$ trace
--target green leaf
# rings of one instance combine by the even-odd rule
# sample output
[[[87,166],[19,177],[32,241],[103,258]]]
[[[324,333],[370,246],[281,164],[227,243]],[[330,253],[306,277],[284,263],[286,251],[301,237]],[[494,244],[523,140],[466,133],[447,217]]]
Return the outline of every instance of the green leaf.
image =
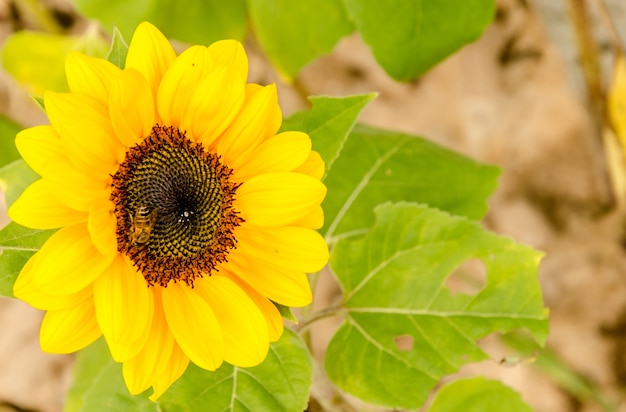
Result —
[[[15,136],[23,127],[17,124],[3,116],[0,116],[0,167],[4,166],[11,162],[20,158],[19,154],[15,145]]]
[[[230,38],[240,40],[244,40],[246,29],[246,7],[245,0],[233,0],[229,1],[213,0],[140,0],[129,2],[125,0],[74,0],[74,4],[84,15],[98,20],[106,28],[117,26],[124,38],[131,39],[135,29],[142,21],[149,21],[159,28],[167,37],[188,43],[208,44],[221,39]]]
[[[38,251],[45,242],[56,230],[37,230],[24,227],[14,222],[11,222],[0,231],[0,248],[7,250],[34,252]]]
[[[358,116],[367,104],[376,97],[377,93],[340,97],[314,96],[309,97],[313,107],[309,111],[297,113],[283,122],[282,130],[297,130],[307,132],[312,140],[314,150],[318,151],[325,162],[326,171],[331,169],[333,163],[338,156],[350,132],[356,123]]]
[[[277,0],[273,1],[257,0],[248,0],[250,16],[257,36],[266,53],[281,73],[289,78],[294,77],[305,65],[321,55],[330,52],[339,39],[352,32],[354,28],[346,13],[343,3],[338,0]]]
[[[79,353],[76,364],[74,384],[68,396],[65,412],[88,411],[126,411],[130,410],[155,411],[174,411],[201,412],[246,410],[255,411],[296,411],[305,409],[308,398],[308,392],[312,379],[312,368],[310,356],[300,337],[287,328],[279,341],[271,344],[267,358],[261,365],[251,368],[240,368],[225,364],[214,372],[206,371],[190,363],[186,373],[166,391],[155,405],[146,400],[150,390],[139,396],[131,397],[123,383],[121,365],[112,361],[105,343],[102,339]]]
[[[164,410],[174,410],[175,406],[188,408],[182,410],[210,412],[242,410],[257,411],[300,411],[306,409],[309,388],[312,381],[312,367],[309,353],[300,337],[293,331],[286,328],[281,339],[272,345],[266,359],[261,365],[251,368],[240,368],[225,364],[212,374],[191,364],[186,374],[161,397],[160,404]],[[196,403],[197,408],[187,409]]]
[[[73,372],[74,377],[72,386],[67,395],[64,412],[92,412],[117,411],[121,412],[130,411],[159,411],[158,405],[152,402],[148,398],[147,392],[138,396],[134,396],[129,393],[122,378],[122,365],[113,361],[104,339],[101,338],[94,343],[78,353]]]
[[[122,69],[124,69],[128,50],[128,46],[123,37],[117,26],[114,26],[113,30],[111,46],[108,53],[106,57],[107,60]]]
[[[496,187],[499,170],[495,167],[481,164],[418,137],[357,125],[346,142],[340,156],[334,163],[325,180],[328,192],[323,204],[325,215],[325,225],[321,232],[331,244],[338,238],[365,233],[374,222],[373,207],[386,201],[412,201],[422,203],[474,219],[481,218],[487,211],[486,200]]]
[[[2,50],[2,63],[5,70],[27,89],[29,93],[36,95],[43,95],[44,91],[49,90],[62,92],[68,90],[65,74],[65,59],[68,52],[74,50],[98,57],[104,57],[108,46],[96,31],[92,30],[81,36],[56,35],[38,32],[22,31],[14,33],[7,39]]]
[[[54,231],[44,231],[25,228],[12,222],[0,230],[0,296],[13,297],[12,290],[15,279],[26,262]],[[11,205],[27,186],[38,178],[37,174],[30,169],[23,160],[20,159],[0,168],[0,190],[5,194],[7,206]]]
[[[294,314],[291,307],[283,305],[279,303],[272,301],[272,302],[279,312],[283,318],[297,324],[298,320]]]
[[[26,187],[39,178],[39,176],[21,159],[19,159],[1,168],[0,169],[0,190],[4,192],[7,206],[10,206],[24,190]]]
[[[22,268],[34,253],[33,252],[14,250],[4,250],[0,249],[0,296],[10,297],[14,297],[13,292],[13,286]]]
[[[457,372],[462,365],[486,359],[487,355],[477,346],[476,341],[492,333],[500,333],[524,328],[542,345],[545,341],[548,331],[547,311],[543,306],[537,270],[541,254],[526,246],[516,244],[510,239],[487,232],[477,223],[420,205],[407,203],[381,205],[376,210],[376,223],[367,235],[356,240],[339,240],[333,249],[330,260],[331,266],[343,289],[342,307],[347,317],[329,344],[325,360],[327,375],[338,387],[366,401],[388,407],[414,409],[425,403],[431,389],[445,376]],[[468,259],[479,259],[485,267],[486,281],[475,295],[450,292],[445,283],[450,274]]]
[[[195,44],[203,44],[207,45],[222,39],[235,39],[243,42],[247,27],[247,12],[245,0],[205,0],[201,1],[193,0],[157,0],[149,18],[166,36],[185,42]],[[128,3],[123,1],[124,5]]]
[[[419,76],[467,43],[474,41],[480,36],[495,14],[495,0],[489,0],[393,0],[389,1],[369,0],[344,0],[348,13],[355,23],[363,39],[371,48],[376,59],[390,76],[398,80],[409,80]]]
[[[4,296],[13,297],[12,293],[13,285],[19,273],[28,260],[43,244],[54,232],[54,230],[37,230],[29,229],[12,222],[0,230],[0,295]]]
[[[501,411],[514,412],[532,412],[532,409],[521,398],[520,394],[498,381],[492,380],[487,380],[482,377],[474,377],[476,378],[460,379],[446,385],[438,391],[438,392],[427,412],[456,412],[460,411],[469,412]]]

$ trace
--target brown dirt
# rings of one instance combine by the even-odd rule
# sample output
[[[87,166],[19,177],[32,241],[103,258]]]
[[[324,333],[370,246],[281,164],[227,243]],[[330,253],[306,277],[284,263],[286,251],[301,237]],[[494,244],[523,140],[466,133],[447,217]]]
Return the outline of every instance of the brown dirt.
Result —
[[[415,82],[406,84],[395,83],[379,68],[358,35],[342,40],[331,55],[317,60],[301,73],[299,87],[311,94],[344,95],[378,90],[380,96],[364,110],[361,122],[423,136],[482,161],[502,166],[501,185],[490,201],[491,211],[485,220],[486,227],[547,252],[539,272],[546,304],[551,309],[551,333],[548,344],[571,368],[597,386],[625,412],[626,403],[621,396],[626,379],[626,264],[624,222],[625,208],[614,206],[600,140],[586,107],[569,80],[571,68],[548,39],[543,23],[532,5],[520,0],[501,0],[498,17],[479,41],[464,48]],[[40,411],[59,411],[70,380],[72,357],[42,354],[36,341],[41,314],[19,302],[0,298],[0,401]],[[498,377],[519,390],[537,412],[568,411],[601,411],[600,406],[574,398],[527,363],[504,369],[496,360],[507,351],[493,338],[483,343],[495,360],[463,369],[462,374],[482,373]],[[43,117],[5,76],[0,78],[0,109],[26,125],[42,123]],[[251,46],[251,81],[279,81],[281,103],[287,115],[305,106],[295,88],[280,82],[264,59]],[[340,291],[327,273],[318,282],[316,307],[324,307],[338,298]],[[338,322],[334,319],[326,319],[315,326],[314,352],[319,357]],[[0,6],[0,39],[14,29],[7,6]],[[320,377],[313,393],[328,400],[336,394]],[[343,410],[351,409],[328,401],[325,406]],[[348,401],[361,410],[357,401]]]

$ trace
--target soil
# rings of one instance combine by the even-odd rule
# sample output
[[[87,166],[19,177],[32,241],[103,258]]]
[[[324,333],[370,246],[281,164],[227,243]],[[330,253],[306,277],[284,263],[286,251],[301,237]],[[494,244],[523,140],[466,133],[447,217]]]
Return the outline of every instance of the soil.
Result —
[[[405,85],[391,80],[377,64],[357,34],[342,40],[330,55],[319,59],[303,70],[295,87],[281,82],[253,42],[246,44],[250,52],[250,80],[263,83],[278,82],[281,105],[286,115],[307,106],[301,97],[303,90],[310,94],[344,95],[375,91],[381,95],[364,110],[360,120],[368,124],[423,136],[483,162],[499,165],[503,169],[499,187],[490,200],[490,211],[484,221],[485,227],[546,252],[539,273],[552,328],[547,347],[566,364],[569,371],[585,379],[615,406],[615,410],[626,410],[623,389],[626,384],[626,245],[624,220],[626,208],[613,191],[598,126],[588,109],[573,36],[564,2],[500,0],[496,19],[479,40],[451,56],[417,81]],[[71,379],[72,356],[42,354],[37,343],[41,313],[16,300],[0,299],[0,410],[60,411]],[[530,360],[506,369],[497,362],[506,352],[497,339],[488,338],[482,343],[494,360],[463,368],[460,374],[482,374],[499,378],[521,392],[523,399],[539,412],[604,410],[594,401],[570,392],[538,370]],[[0,78],[0,112],[27,126],[45,123],[45,118],[28,100],[20,89],[3,74]],[[364,410],[352,397],[339,404],[335,392],[319,371],[313,393],[320,400],[316,410]],[[7,2],[0,4],[0,43],[11,31],[34,25],[26,16],[16,16]],[[315,306],[320,308],[330,304],[341,295],[330,274],[324,273],[317,285]],[[338,321],[328,318],[314,326],[314,353],[320,359]],[[48,3],[60,10],[73,31],[85,23],[61,0]],[[622,27],[626,27],[626,8],[617,0],[609,3]]]

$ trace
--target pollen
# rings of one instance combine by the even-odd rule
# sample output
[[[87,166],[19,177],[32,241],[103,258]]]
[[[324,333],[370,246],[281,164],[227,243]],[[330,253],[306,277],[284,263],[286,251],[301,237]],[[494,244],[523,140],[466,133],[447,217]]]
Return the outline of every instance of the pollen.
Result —
[[[233,231],[243,220],[232,205],[238,185],[229,180],[233,170],[222,164],[218,156],[209,152],[201,145],[192,141],[181,131],[173,127],[155,125],[147,138],[127,151],[126,157],[113,177],[111,199],[115,205],[117,224],[116,231],[118,251],[127,255],[142,274],[149,286],[158,285],[166,287],[170,281],[183,282],[192,287],[194,279],[211,274],[217,264],[225,261],[230,250],[236,247],[236,241]]]

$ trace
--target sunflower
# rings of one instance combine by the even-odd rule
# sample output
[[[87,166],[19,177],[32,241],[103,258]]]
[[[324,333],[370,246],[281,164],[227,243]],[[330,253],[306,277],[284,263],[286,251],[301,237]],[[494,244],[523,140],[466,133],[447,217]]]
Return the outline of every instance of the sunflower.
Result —
[[[134,33],[123,70],[104,60],[72,52],[65,63],[70,93],[45,93],[44,100],[50,124],[20,131],[15,142],[24,160],[42,178],[30,185],[8,211],[16,223],[35,229],[58,229],[24,266],[14,286],[14,295],[45,312],[39,340],[45,352],[66,353],[77,351],[103,335],[115,361],[123,363],[123,377],[130,392],[135,395],[153,387],[153,401],[181,376],[190,361],[207,370],[215,370],[224,362],[243,367],[258,365],[265,358],[270,343],[280,338],[284,327],[275,303],[296,308],[311,303],[312,295],[306,274],[320,270],[327,263],[328,251],[324,240],[315,230],[323,225],[322,201],[327,190],[320,180],[325,167],[318,153],[311,150],[311,139],[303,132],[277,133],[282,121],[275,85],[263,86],[247,82],[247,57],[241,44],[230,39],[207,46],[192,46],[177,56],[167,39],[150,23],[141,23]]]

